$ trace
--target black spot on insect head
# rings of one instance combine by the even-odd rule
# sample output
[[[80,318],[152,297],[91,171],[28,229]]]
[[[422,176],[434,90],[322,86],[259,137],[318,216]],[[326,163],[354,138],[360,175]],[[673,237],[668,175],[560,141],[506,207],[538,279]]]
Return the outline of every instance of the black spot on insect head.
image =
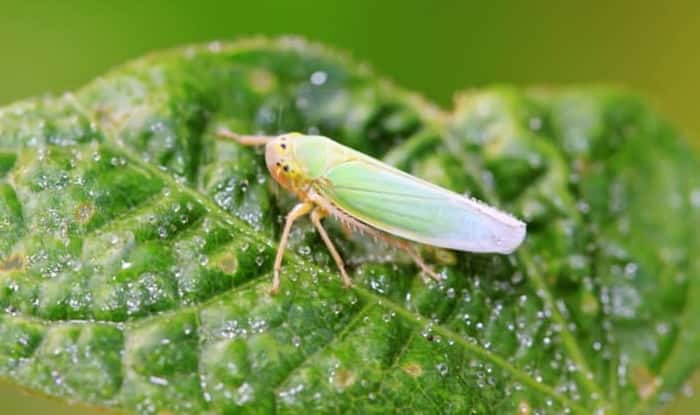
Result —
[[[288,146],[284,143],[283,143],[280,145],[282,149],[286,149],[287,147]]]
[[[289,165],[284,165],[283,169],[285,172],[289,172],[290,170]]]

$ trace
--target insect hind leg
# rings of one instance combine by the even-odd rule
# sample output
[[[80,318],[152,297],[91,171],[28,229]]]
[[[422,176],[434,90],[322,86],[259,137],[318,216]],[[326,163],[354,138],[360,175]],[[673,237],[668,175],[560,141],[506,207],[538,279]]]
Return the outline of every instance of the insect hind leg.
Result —
[[[413,261],[420,270],[426,275],[437,282],[441,282],[443,280],[442,276],[434,271],[433,268],[426,264],[426,263],[418,251],[412,246],[408,243],[402,240],[395,239],[391,242],[399,248],[405,251],[407,254]]]
[[[438,274],[429,266],[425,262],[421,256],[409,242],[395,237],[363,223],[337,208],[320,196],[315,194],[311,194],[310,199],[321,208],[324,214],[329,214],[337,218],[341,223],[346,232],[355,231],[360,231],[383,241],[389,245],[404,250],[423,273],[438,282],[442,282],[442,277]],[[325,232],[319,229],[319,233],[323,236]],[[331,248],[332,244],[330,244],[329,249],[332,253],[334,249]],[[342,274],[344,272],[343,268],[339,265]],[[320,225],[316,228],[324,229]],[[338,254],[337,259],[341,258]]]
[[[426,264],[424,260],[420,254],[416,250],[410,247],[406,250],[408,254],[414,262],[421,270],[425,274],[429,276],[429,277],[437,282],[441,282],[443,279],[441,275],[435,272],[433,268]]]

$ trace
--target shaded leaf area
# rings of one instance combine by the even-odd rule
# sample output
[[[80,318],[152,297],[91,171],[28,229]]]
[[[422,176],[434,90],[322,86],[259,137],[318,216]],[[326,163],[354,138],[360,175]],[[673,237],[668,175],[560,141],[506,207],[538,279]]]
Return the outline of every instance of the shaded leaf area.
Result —
[[[73,95],[19,103],[0,111],[0,305],[0,375],[44,394],[137,413],[409,412],[432,413],[590,413],[650,412],[672,396],[697,364],[691,351],[698,346],[697,258],[700,193],[697,163],[673,132],[640,102],[624,93],[599,88],[558,91],[523,91],[503,87],[462,95],[452,116],[372,75],[367,69],[318,46],[295,39],[255,40],[226,44],[215,43],[146,57],[109,73]],[[349,236],[330,220],[330,232],[350,265],[356,287],[343,290],[332,261],[311,226],[302,220],[293,233],[280,296],[271,297],[266,292],[281,219],[295,201],[275,186],[267,175],[261,153],[214,137],[220,126],[243,132],[319,132],[450,189],[470,193],[528,219],[530,235],[523,249],[511,257],[455,253],[425,247],[422,252],[446,278],[442,284],[426,283],[404,255],[360,235]]]

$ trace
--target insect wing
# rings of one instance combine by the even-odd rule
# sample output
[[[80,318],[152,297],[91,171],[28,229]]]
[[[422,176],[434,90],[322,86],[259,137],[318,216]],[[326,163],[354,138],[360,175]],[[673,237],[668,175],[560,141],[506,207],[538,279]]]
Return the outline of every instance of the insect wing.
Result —
[[[526,232],[526,225],[513,217],[485,204],[462,196],[422,180],[363,155],[352,160],[346,161],[328,169],[317,191],[345,212],[371,226],[399,237],[439,247],[472,252],[510,253],[522,243]]]

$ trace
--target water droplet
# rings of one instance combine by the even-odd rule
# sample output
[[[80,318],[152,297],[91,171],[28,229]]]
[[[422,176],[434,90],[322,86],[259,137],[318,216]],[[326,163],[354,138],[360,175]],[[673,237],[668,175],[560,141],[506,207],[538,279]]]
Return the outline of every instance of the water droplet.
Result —
[[[429,340],[432,340],[433,337],[432,332],[432,324],[427,324],[423,329],[421,333],[422,337],[423,337]]]
[[[441,376],[446,376],[448,373],[449,369],[446,363],[438,363],[435,367],[436,367],[436,369]]]
[[[584,214],[587,214],[590,210],[590,206],[587,202],[583,200],[579,200],[578,202],[577,200],[576,206],[579,211]]]
[[[685,384],[684,384],[681,390],[683,395],[686,397],[692,397],[694,394],[694,388],[692,383],[687,383]]]
[[[237,394],[235,401],[237,405],[241,406],[248,402],[252,401],[254,396],[254,389],[248,382],[244,383],[236,390]]]
[[[167,379],[155,376],[150,376],[149,378],[149,382],[153,384],[161,386],[165,386],[169,383]]]
[[[300,337],[295,335],[296,336],[293,336],[291,340],[294,347],[298,347],[300,346],[302,341]]]
[[[213,53],[217,53],[221,51],[222,49],[222,43],[219,41],[212,41],[207,45],[207,49],[211,52]]]
[[[279,392],[278,396],[281,398],[282,403],[289,405],[295,403],[296,399],[296,395],[302,392],[304,388],[304,384],[299,384],[293,386],[288,389]]]
[[[585,268],[586,264],[587,261],[585,256],[583,255],[577,254],[573,254],[568,257],[568,259],[569,265],[574,269],[581,270]]]
[[[126,165],[126,161],[124,158],[120,157],[112,157],[110,161],[110,164],[113,166],[117,167]]]
[[[310,77],[310,82],[314,85],[319,86],[324,84],[327,80],[328,76],[326,72],[322,71],[315,71],[317,72],[312,73]]]
[[[638,265],[634,263],[629,263],[625,265],[624,269],[624,273],[626,277],[631,279],[632,277],[633,279],[636,274],[638,269]]]
[[[251,319],[248,323],[251,328],[252,333],[262,333],[267,329],[268,325],[268,324],[267,320],[261,319]]]
[[[464,291],[463,296],[463,301],[466,303],[470,303],[472,299],[471,295],[468,291]]]
[[[378,279],[372,278],[369,282],[372,289],[382,294],[386,292],[385,284],[383,280],[384,279]]]
[[[63,384],[63,379],[59,372],[55,371],[51,371],[51,375],[53,379],[55,384],[59,386]]]
[[[700,188],[697,188],[692,191],[690,195],[690,201],[692,206],[696,208],[700,208]]]
[[[669,325],[667,323],[661,322],[656,325],[656,331],[659,335],[663,336],[669,333],[670,329]]]

